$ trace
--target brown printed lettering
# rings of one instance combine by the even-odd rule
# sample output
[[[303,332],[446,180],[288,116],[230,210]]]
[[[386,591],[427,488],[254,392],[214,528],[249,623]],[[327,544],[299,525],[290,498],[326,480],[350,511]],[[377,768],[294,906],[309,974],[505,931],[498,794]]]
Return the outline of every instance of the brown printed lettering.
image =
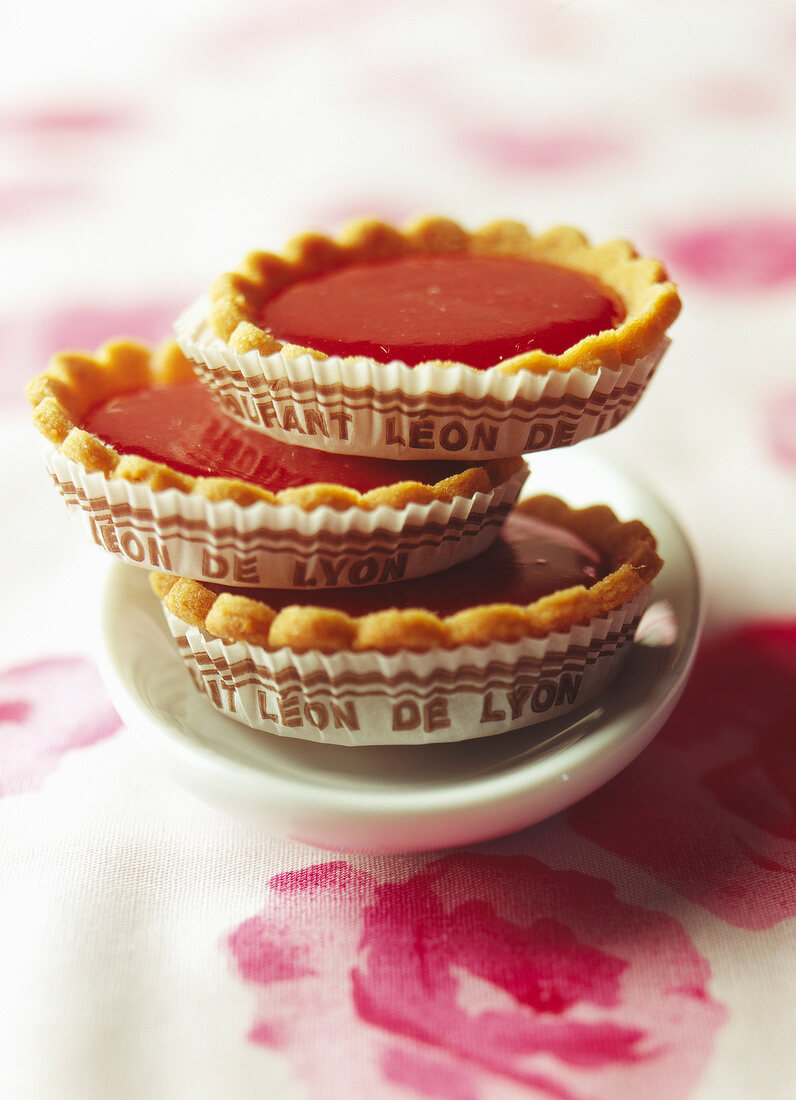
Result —
[[[343,704],[339,704],[331,700],[329,705],[335,728],[338,729],[345,727],[351,730],[359,730],[360,727],[355,703],[352,699]]]
[[[418,705],[413,700],[407,700],[393,705],[392,720],[392,727],[393,731],[405,731],[414,729],[420,726],[421,716]]]
[[[294,566],[293,587],[313,587],[318,583],[314,577],[307,577],[306,572],[306,562],[297,559]]]
[[[408,560],[408,552],[401,552],[394,557],[385,560],[382,573],[379,579],[379,583],[387,582],[402,579],[405,573]]]
[[[250,395],[235,391],[222,391],[215,388],[214,392],[216,396],[232,415],[245,419],[254,424],[258,424],[260,419],[256,405]]]
[[[172,571],[169,554],[166,546],[160,546],[153,537],[149,537],[147,543],[149,558],[149,563],[155,568],[163,569],[168,572]]]
[[[112,524],[99,525],[91,516],[91,534],[98,545],[105,547],[112,553],[122,553],[133,561],[144,562],[156,569],[163,569],[168,573],[172,572],[172,559],[169,558],[168,549],[151,536],[147,536],[146,545],[131,531],[125,531],[119,540]]]
[[[210,552],[207,548],[203,548],[201,569],[202,575],[205,578],[216,580],[224,578],[228,571],[228,564],[223,558]]]
[[[518,684],[511,692],[507,693],[507,700],[510,706],[512,719],[516,719],[521,715],[524,705],[530,696],[532,690],[530,686],[523,684]]]
[[[406,447],[405,439],[396,431],[397,420],[396,416],[387,418],[386,445],[396,444],[403,447]]]
[[[284,431],[296,431],[302,434],[306,434],[299,422],[294,405],[285,405],[282,411],[283,415],[281,426]]]
[[[111,523],[105,523],[98,528],[104,545],[106,549],[113,553],[119,554],[121,552],[119,544],[117,540],[115,529]]]
[[[293,728],[301,725],[301,713],[299,700],[295,695],[290,697],[278,698],[277,702],[280,715],[283,724],[288,727]]]
[[[410,427],[409,442],[409,447],[417,449],[432,449],[434,445],[433,441],[434,429],[433,421],[428,418],[423,418],[413,422]]]
[[[100,533],[100,528],[94,516],[88,515],[91,536],[93,540],[98,546],[103,547],[103,542]]]
[[[268,400],[260,399],[256,401],[256,408],[259,415],[259,420],[266,429],[272,428],[273,424],[277,420],[276,411],[272,402]]]
[[[579,691],[582,679],[582,675],[574,675],[570,673],[563,673],[559,681],[558,690],[556,697],[556,705],[571,704],[575,702]]]
[[[536,713],[542,712],[549,709],[555,702],[556,698],[556,682],[549,680],[541,680],[534,690],[531,702],[532,710]]]
[[[475,426],[472,445],[472,449],[477,450],[480,446],[484,451],[493,452],[496,448],[498,432],[498,425],[485,425],[481,422],[477,422]]]
[[[324,575],[325,583],[329,586],[333,587],[338,585],[339,578],[349,559],[343,558],[337,565],[331,560],[323,558],[318,558]]]
[[[505,711],[501,709],[493,709],[492,700],[492,691],[487,691],[484,696],[480,721],[482,723],[501,721],[505,718]]]
[[[531,427],[523,449],[527,451],[544,449],[549,446],[553,433],[551,426],[548,424],[536,424]]]
[[[314,435],[317,428],[323,436],[329,437],[329,432],[322,414],[318,409],[310,407],[305,410],[305,424],[307,434]]]
[[[231,393],[215,390],[215,395],[222,405],[231,415],[236,416],[245,415],[245,411],[241,406],[241,404],[235,395]]]
[[[278,400],[280,393],[285,391],[289,391],[291,387],[291,380],[286,376],[280,376],[280,377],[268,380],[268,384],[270,395]]]
[[[233,574],[236,581],[242,584],[256,584],[259,579],[257,567],[257,560],[253,557],[244,558],[235,556]]]
[[[266,692],[259,690],[257,692],[257,699],[260,718],[278,724],[278,718],[276,714],[272,713],[268,710],[268,702]]]
[[[351,583],[356,586],[372,583],[376,578],[378,571],[378,563],[374,557],[369,557],[362,560],[353,562],[349,570],[348,578]]]
[[[140,539],[131,531],[127,531],[121,535],[119,540],[121,549],[125,556],[131,559],[137,563],[143,563],[146,556],[146,551],[144,546]]]
[[[577,425],[570,424],[564,421],[559,421],[556,426],[553,441],[553,447],[565,446],[571,443],[575,433]]]
[[[330,587],[339,587],[344,576],[349,585],[358,586],[395,581],[403,578],[408,564],[408,552],[401,552],[393,557],[385,559],[379,576],[379,559],[375,556],[359,559],[351,559],[344,557],[339,560],[318,557],[311,569],[319,567],[321,572],[320,584]],[[294,564],[293,587],[300,588],[316,587],[319,582],[318,576],[309,571],[306,561],[296,560]],[[257,578],[253,575],[246,583],[256,583]]]
[[[468,435],[467,430],[464,425],[457,421],[451,421],[442,428],[439,435],[439,442],[443,449],[454,452],[460,450],[466,446],[468,441]]]
[[[424,718],[424,727],[427,732],[433,732],[443,728],[447,728],[451,725],[449,716],[447,699],[443,697],[435,697],[428,702],[423,708]]]
[[[256,424],[259,422],[259,418],[256,405],[253,399],[249,393],[239,393],[239,399],[245,416],[251,423]]]
[[[320,730],[324,730],[328,724],[329,716],[327,708],[321,703],[307,703],[304,707],[304,714],[307,721]]]
[[[236,713],[235,689],[229,686],[220,684],[216,679],[209,679],[205,681],[207,692],[210,696],[215,706],[221,709],[225,709],[222,701],[221,688],[223,687],[227,696],[227,704],[226,708],[229,712]]]
[[[344,411],[337,412],[329,412],[329,420],[336,422],[338,426],[338,435],[341,440],[347,441],[349,437],[348,430],[348,425],[353,419],[352,415]]]

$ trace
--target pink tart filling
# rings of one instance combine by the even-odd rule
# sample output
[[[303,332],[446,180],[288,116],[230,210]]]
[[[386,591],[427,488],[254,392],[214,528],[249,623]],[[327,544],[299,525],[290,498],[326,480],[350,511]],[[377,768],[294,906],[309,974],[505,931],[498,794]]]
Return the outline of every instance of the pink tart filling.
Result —
[[[195,477],[222,477],[246,481],[276,492],[317,483],[337,484],[362,492],[407,480],[432,485],[467,468],[467,463],[443,461],[402,461],[337,454],[281,442],[231,420],[197,381],[179,385],[159,386],[122,394],[93,408],[83,419],[82,427],[122,454],[135,454]]]
[[[258,599],[278,611],[297,602],[345,611],[353,617],[391,608],[423,608],[445,617],[467,608],[486,604],[505,603],[523,606],[556,591],[577,585],[590,587],[610,571],[600,553],[571,531],[525,514],[520,510],[509,515],[492,545],[478,556],[448,569],[443,573],[380,585],[352,588],[332,588],[303,593],[299,600],[296,590],[236,589],[236,593]],[[223,591],[220,586],[208,585],[213,591]]]
[[[625,309],[617,295],[589,275],[547,262],[461,253],[407,255],[388,260],[351,265],[293,283],[266,301],[260,317],[260,325],[283,343],[290,343],[338,356],[364,356],[384,363],[397,358],[411,366],[430,359],[453,360],[481,369],[533,349],[559,355],[585,337],[617,326],[625,318]]]

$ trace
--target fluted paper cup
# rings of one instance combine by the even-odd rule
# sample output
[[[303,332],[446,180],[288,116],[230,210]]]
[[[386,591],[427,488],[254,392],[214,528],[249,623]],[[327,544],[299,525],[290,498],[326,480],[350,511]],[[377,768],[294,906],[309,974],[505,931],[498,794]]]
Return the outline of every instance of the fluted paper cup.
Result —
[[[419,653],[403,651],[388,655],[373,651],[324,653],[317,651],[298,653],[288,648],[270,650],[242,642],[226,643],[164,610],[166,621],[197,689],[205,693],[218,710],[256,730],[313,741],[350,746],[453,742],[494,735],[561,716],[594,698],[620,669],[649,596],[649,586],[613,611],[567,632],[480,647],[464,646]]]
[[[480,461],[570,445],[613,428],[636,406],[670,342],[665,336],[646,356],[612,370],[602,366],[594,374],[580,368],[537,374],[526,370],[506,375],[497,370],[478,371],[462,365],[444,367],[429,362],[412,367],[396,361],[384,364],[367,359],[314,358],[308,354],[293,358],[283,354],[237,353],[214,333],[207,322],[207,300],[199,300],[175,324],[176,337],[185,355],[193,361],[196,373],[232,417],[277,439],[336,452],[398,459],[439,458]]]
[[[232,586],[308,589],[376,584],[438,572],[481,552],[494,540],[528,476],[524,467],[486,492],[397,508],[384,506],[338,510],[326,506],[305,510],[295,505],[262,501],[241,505],[231,500],[216,501],[175,489],[153,490],[149,485],[87,471],[52,444],[42,441],[47,469],[70,512],[78,517],[92,540],[109,553],[132,564],[198,580],[222,582]]]

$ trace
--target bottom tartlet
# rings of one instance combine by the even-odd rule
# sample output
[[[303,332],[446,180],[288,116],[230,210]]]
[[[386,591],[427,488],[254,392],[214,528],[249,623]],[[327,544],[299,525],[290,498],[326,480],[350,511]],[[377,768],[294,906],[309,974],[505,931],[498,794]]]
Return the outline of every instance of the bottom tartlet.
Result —
[[[661,565],[652,534],[640,522],[621,523],[605,505],[575,511],[554,497],[536,497],[517,506],[492,547],[476,558],[427,581],[398,582],[369,590],[327,591],[298,605],[294,593],[262,590],[245,593],[155,573],[151,585],[164,604],[168,625],[198,689],[204,691],[217,708],[255,729],[318,741],[355,745],[454,741],[500,733],[558,716],[593,698],[618,671]]]

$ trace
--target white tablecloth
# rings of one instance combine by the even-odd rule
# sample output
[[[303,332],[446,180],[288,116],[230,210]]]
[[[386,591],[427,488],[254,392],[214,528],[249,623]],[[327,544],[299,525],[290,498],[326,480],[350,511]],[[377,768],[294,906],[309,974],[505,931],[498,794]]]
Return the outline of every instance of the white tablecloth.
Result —
[[[783,1098],[794,1094],[796,854],[796,583],[793,566],[796,529],[796,12],[791,4],[475,2],[177,2],[123,7],[82,0],[58,7],[33,1],[3,12],[0,78],[0,509],[4,518],[0,681],[0,1094],[13,1100],[102,1097],[605,1097]],[[279,248],[293,233],[368,213],[401,219],[415,212],[445,212],[472,226],[505,215],[539,228],[568,221],[598,240],[621,235],[665,261],[685,301],[671,349],[636,412],[593,447],[634,466],[682,517],[702,565],[708,605],[707,634],[686,697],[648,751],[604,789],[549,822],[477,848],[407,857],[338,856],[267,836],[199,803],[155,770],[113,711],[94,665],[100,551],[87,545],[46,480],[21,388],[57,348],[93,347],[120,333],[158,340],[193,296],[253,248]]]

